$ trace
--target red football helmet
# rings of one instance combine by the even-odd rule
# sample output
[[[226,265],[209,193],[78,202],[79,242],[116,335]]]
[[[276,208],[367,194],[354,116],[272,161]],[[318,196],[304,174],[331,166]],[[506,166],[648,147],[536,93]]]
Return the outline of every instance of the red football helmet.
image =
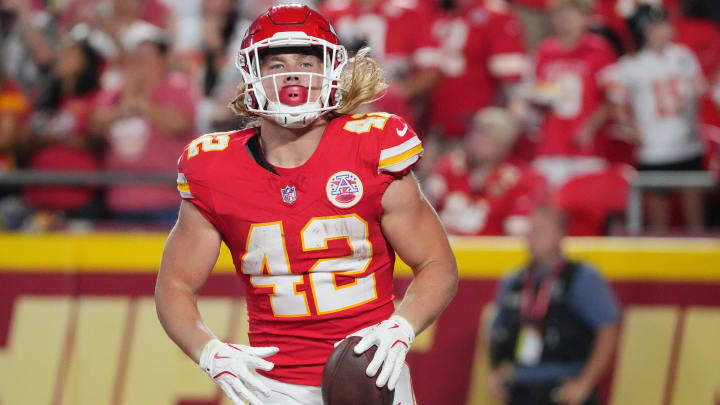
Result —
[[[347,61],[347,53],[327,19],[307,6],[298,4],[283,4],[274,6],[257,18],[250,26],[243,40],[237,58],[236,64],[241,73],[246,86],[245,98],[244,102],[248,111],[264,117],[273,119],[281,125],[294,128],[307,126],[318,117],[338,107],[341,98],[340,75]],[[322,52],[323,73],[298,72],[293,74],[307,75],[310,83],[316,78],[321,78],[322,84],[320,95],[317,99],[311,100],[311,93],[307,87],[295,85],[280,89],[275,76],[286,76],[287,72],[279,74],[262,75],[260,69],[262,51],[271,48],[288,48],[315,47]],[[274,91],[276,101],[269,100],[266,91]],[[263,80],[267,83],[272,81],[274,89],[266,89],[263,85]]]

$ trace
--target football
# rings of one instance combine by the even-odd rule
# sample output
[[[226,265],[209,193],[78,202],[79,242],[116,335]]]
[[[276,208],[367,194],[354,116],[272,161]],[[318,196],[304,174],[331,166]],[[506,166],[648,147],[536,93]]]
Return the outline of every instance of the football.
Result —
[[[356,355],[352,349],[362,339],[356,336],[352,336],[342,341],[333,351],[326,362],[322,375],[322,396],[324,405],[393,405],[394,391],[390,391],[386,385],[382,388],[376,387],[376,380],[380,372],[373,378],[368,377],[365,372],[375,353],[376,347],[372,347],[360,355]]]

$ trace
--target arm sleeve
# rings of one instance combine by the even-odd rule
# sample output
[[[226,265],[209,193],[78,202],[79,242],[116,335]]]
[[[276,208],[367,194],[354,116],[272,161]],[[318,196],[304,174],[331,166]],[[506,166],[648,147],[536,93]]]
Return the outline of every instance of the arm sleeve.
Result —
[[[392,114],[381,131],[379,139],[378,164],[378,172],[399,176],[410,170],[421,159],[423,152],[422,143],[415,132],[404,119],[398,116]]]
[[[191,165],[188,156],[188,151],[193,147],[193,143],[187,146],[178,160],[177,188],[181,198],[193,204],[199,211],[217,230],[222,232],[220,225],[221,223],[216,215],[212,199],[210,184],[210,179],[203,174],[210,172],[205,166],[208,162],[202,159],[202,154],[195,157]]]
[[[602,326],[619,322],[620,318],[620,311],[618,303],[612,291],[606,281],[594,270],[586,266],[581,266],[571,287],[570,296],[571,305],[579,316],[590,326],[597,329]]]

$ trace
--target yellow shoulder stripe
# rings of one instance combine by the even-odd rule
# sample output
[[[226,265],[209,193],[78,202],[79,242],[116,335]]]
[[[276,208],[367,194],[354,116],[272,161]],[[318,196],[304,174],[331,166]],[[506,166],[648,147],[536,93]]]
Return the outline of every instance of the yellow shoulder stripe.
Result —
[[[379,162],[379,168],[382,168],[394,165],[422,152],[423,150],[422,144],[419,144],[414,147],[398,155],[384,159]]]

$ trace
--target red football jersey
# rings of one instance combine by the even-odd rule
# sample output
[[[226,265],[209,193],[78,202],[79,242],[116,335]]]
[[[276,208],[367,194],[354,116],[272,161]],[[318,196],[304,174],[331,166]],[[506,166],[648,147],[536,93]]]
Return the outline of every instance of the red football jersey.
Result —
[[[605,152],[607,139],[602,130],[596,134],[592,147],[584,149],[577,144],[576,137],[586,123],[587,120],[605,98],[604,77],[605,68],[614,62],[616,58],[614,53],[603,38],[592,34],[587,34],[575,48],[570,50],[563,49],[555,37],[550,37],[541,43],[537,53],[534,72],[537,87],[543,91],[552,94],[553,102],[542,126],[537,151],[538,156],[556,155],[567,156],[590,155],[601,155]]]
[[[507,162],[497,166],[483,179],[475,180],[466,163],[465,155],[461,150],[449,153],[442,158],[430,179],[427,192],[430,198],[434,200],[440,216],[448,231],[455,234],[470,235],[497,236],[514,232],[513,219],[527,217],[535,205],[547,197],[547,185],[543,177],[526,168]]]
[[[441,66],[446,78],[436,86],[432,93],[430,108],[430,124],[440,129],[445,136],[455,138],[463,136],[474,113],[484,107],[491,105],[496,97],[496,89],[501,82],[519,80],[527,68],[527,59],[524,53],[523,33],[521,24],[504,2],[491,8],[482,2],[473,4],[465,8],[456,16],[444,16],[439,14],[433,26],[433,32],[438,40],[442,44],[445,58]]]
[[[204,135],[188,145],[178,163],[178,188],[183,198],[196,206],[221,234],[232,255],[237,272],[244,285],[249,318],[249,339],[252,346],[277,346],[281,351],[268,359],[276,365],[272,371],[260,373],[274,379],[294,384],[320,385],[322,369],[335,343],[354,331],[386,319],[393,313],[392,277],[395,253],[384,237],[380,225],[382,213],[381,199],[386,188],[398,175],[407,171],[420,159],[423,149],[418,137],[402,118],[384,112],[340,117],[330,121],[316,150],[305,164],[291,169],[271,166],[260,154],[258,129]]]

